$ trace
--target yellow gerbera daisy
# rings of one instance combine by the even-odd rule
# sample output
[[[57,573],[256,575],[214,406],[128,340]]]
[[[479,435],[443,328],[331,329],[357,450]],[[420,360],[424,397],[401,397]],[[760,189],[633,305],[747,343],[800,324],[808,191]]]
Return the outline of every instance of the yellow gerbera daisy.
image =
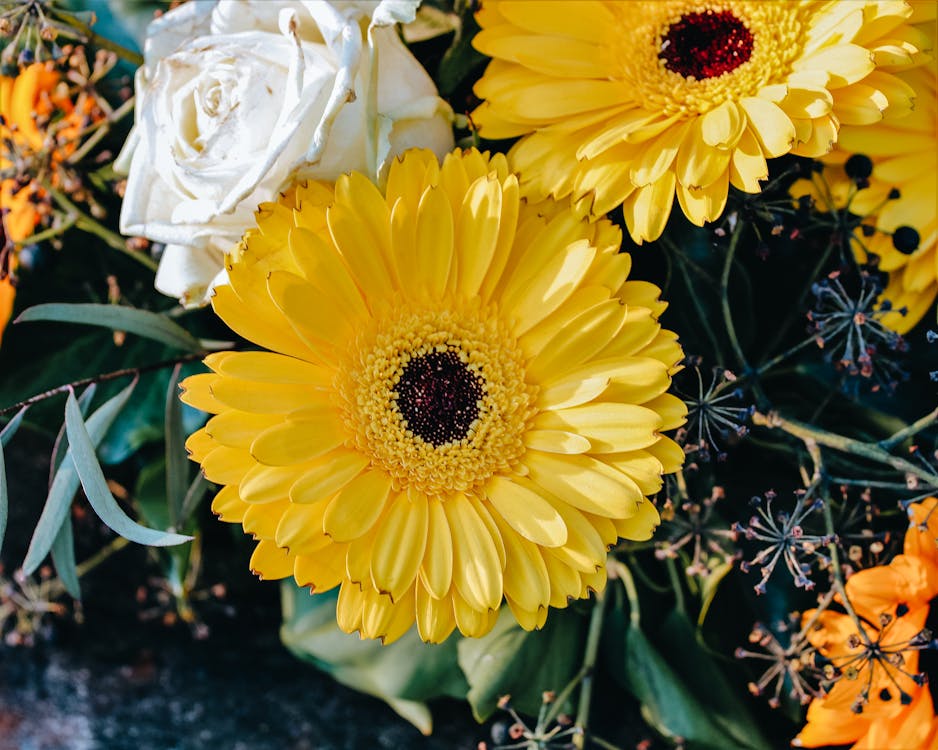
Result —
[[[648,498],[661,487],[661,475],[682,465],[682,450],[659,432],[682,425],[686,407],[666,390],[682,353],[675,336],[656,321],[664,307],[653,284],[628,280],[630,256],[618,253],[621,235],[610,222],[588,223],[556,204],[527,205],[504,158],[471,151],[449,154],[441,166],[430,151],[412,151],[392,164],[385,193],[356,172],[341,178],[333,188],[313,182],[275,204],[265,204],[228,265],[230,285],[217,288],[213,308],[236,332],[270,351],[213,354],[205,360],[213,372],[186,379],[184,401],[216,415],[187,444],[209,479],[223,485],[212,510],[260,539],[250,565],[263,578],[293,577],[316,593],[340,586],[337,615],[341,629],[390,642],[416,622],[423,640],[441,642],[457,627],[466,636],[481,636],[491,629],[504,599],[525,629],[543,626],[548,610],[604,587],[606,549],[620,537],[647,540],[660,519]]]
[[[687,0],[635,2],[593,0],[529,2],[486,0],[477,17],[482,29],[472,44],[493,59],[474,91],[485,100],[472,116],[485,138],[525,137],[509,153],[511,165],[519,171],[523,195],[538,198],[571,196],[580,213],[603,214],[621,204],[631,236],[637,242],[658,238],[666,223],[676,194],[684,214],[697,225],[716,219],[724,209],[729,185],[754,193],[767,176],[766,159],[790,153],[816,157],[830,150],[841,124],[868,124],[911,109],[912,90],[890,72],[914,64],[921,48],[920,34],[904,23],[912,10],[901,0],[842,2],[815,0],[759,2]]]
[[[849,208],[852,213],[869,218],[866,222],[879,231],[866,238],[858,228],[853,245],[858,262],[865,263],[870,253],[878,257],[878,269],[889,272],[889,282],[881,298],[889,302],[894,311],[882,316],[883,324],[902,334],[908,332],[926,313],[938,295],[938,219],[935,212],[938,195],[938,69],[933,58],[930,64],[900,73],[901,79],[915,91],[915,109],[910,115],[861,128],[844,127],[836,149],[822,159],[826,167],[822,180],[814,175],[812,181],[800,180],[791,187],[793,196],[811,195],[820,211]],[[867,186],[860,190],[843,169],[848,158],[856,154],[866,155],[873,163]],[[936,5],[933,1],[914,3],[917,21],[922,16],[922,30],[929,34],[933,49]],[[911,227],[919,234],[917,247],[894,245],[892,235],[899,227]],[[898,190],[899,198],[889,198],[894,189]]]

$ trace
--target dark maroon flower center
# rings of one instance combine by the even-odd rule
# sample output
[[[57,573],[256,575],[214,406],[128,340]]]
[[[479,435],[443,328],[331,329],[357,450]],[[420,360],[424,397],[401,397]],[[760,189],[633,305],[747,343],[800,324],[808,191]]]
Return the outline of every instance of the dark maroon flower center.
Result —
[[[395,392],[397,405],[405,421],[408,429],[425,441],[437,447],[466,437],[472,424],[479,416],[478,400],[483,397],[483,381],[477,374],[469,370],[454,351],[435,351],[412,359],[405,365]]]
[[[670,25],[662,40],[659,58],[664,60],[666,68],[686,78],[701,80],[720,76],[733,70],[749,60],[752,52],[753,36],[745,25],[731,11],[708,11],[685,14],[676,22]]]

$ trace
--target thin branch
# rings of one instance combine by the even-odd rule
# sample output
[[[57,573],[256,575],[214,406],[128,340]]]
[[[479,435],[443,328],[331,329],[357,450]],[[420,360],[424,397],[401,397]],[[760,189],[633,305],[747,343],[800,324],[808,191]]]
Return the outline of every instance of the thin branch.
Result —
[[[93,383],[99,383],[158,370],[184,363],[198,361],[205,356],[201,353],[193,353],[172,359],[138,367],[125,368],[70,382],[35,395],[27,399],[5,407],[0,408],[0,414],[11,412],[61,394],[67,393],[70,389],[77,389]]]

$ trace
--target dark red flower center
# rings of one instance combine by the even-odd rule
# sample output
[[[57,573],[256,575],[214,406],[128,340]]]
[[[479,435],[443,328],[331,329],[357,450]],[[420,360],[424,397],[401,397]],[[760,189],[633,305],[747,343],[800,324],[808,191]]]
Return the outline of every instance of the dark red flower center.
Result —
[[[437,447],[466,437],[472,424],[479,416],[478,400],[483,397],[483,381],[477,374],[469,370],[454,351],[435,351],[412,359],[405,365],[395,392],[397,405],[405,421],[408,429],[425,441]]]
[[[666,68],[684,77],[699,80],[717,77],[733,70],[751,59],[753,37],[746,25],[731,12],[706,10],[687,14],[671,25],[662,39],[659,58],[663,60]]]

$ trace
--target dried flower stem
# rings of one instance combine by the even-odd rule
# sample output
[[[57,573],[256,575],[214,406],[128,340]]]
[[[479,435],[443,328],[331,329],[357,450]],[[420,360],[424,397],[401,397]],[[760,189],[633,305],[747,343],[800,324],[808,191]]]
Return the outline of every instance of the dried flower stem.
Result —
[[[757,412],[752,415],[752,424],[773,429],[779,429],[806,442],[812,440],[818,444],[880,463],[888,465],[901,472],[912,475],[932,485],[938,486],[938,475],[904,459],[888,452],[882,445],[893,445],[907,437],[909,428],[905,428],[882,442],[870,443],[829,432],[795,420],[786,419],[775,412],[764,414]],[[920,420],[909,427],[919,431],[928,425],[919,425]],[[895,441],[896,435],[900,436],[899,441]]]
[[[92,46],[112,52],[136,66],[141,66],[144,62],[143,56],[134,51],[95,33],[89,26],[70,14],[64,14],[57,19],[70,26],[80,33],[82,39]]]

